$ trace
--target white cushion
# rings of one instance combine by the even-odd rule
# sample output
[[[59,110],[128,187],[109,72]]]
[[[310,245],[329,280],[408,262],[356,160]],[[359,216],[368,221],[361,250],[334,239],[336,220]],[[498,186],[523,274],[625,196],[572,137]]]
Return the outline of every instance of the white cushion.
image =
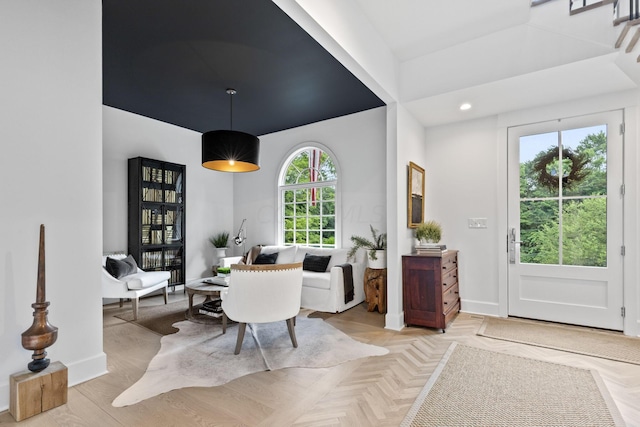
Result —
[[[270,254],[278,252],[278,255],[276,260],[276,264],[288,264],[293,263],[296,255],[296,246],[265,246],[261,248],[260,254]]]
[[[170,279],[170,272],[166,271],[152,271],[150,272],[140,272],[125,276],[119,279],[127,284],[128,289],[132,290],[137,289],[141,289],[153,286]]]
[[[303,287],[308,287],[329,290],[331,283],[330,281],[331,277],[330,273],[315,272],[307,271],[303,271]]]

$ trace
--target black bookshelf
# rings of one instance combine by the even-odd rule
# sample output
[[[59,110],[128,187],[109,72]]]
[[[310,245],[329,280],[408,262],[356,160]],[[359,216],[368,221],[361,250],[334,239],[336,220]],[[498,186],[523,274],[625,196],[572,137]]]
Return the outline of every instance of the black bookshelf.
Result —
[[[147,271],[168,271],[172,274],[169,283],[172,288],[185,283],[185,189],[186,167],[182,165],[139,157],[128,159],[128,251],[135,259],[141,269]]]

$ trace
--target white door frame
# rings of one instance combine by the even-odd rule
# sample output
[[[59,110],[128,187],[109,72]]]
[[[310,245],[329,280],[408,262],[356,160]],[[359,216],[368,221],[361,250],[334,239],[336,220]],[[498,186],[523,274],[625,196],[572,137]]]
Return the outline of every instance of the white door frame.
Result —
[[[509,257],[507,240],[509,231],[507,178],[508,174],[508,128],[512,126],[530,124],[574,115],[593,114],[610,110],[622,110],[625,124],[624,147],[624,178],[626,190],[626,196],[623,209],[626,253],[623,273],[624,281],[624,305],[626,309],[626,315],[623,322],[623,334],[633,336],[640,336],[640,309],[638,299],[640,295],[639,273],[640,255],[640,247],[638,197],[640,193],[638,183],[640,176],[637,170],[639,152],[636,141],[640,140],[638,125],[640,110],[636,107],[624,107],[624,105],[636,105],[637,99],[633,98],[634,102],[609,99],[604,102],[599,100],[590,107],[588,103],[584,103],[575,109],[574,114],[562,114],[567,108],[556,108],[557,114],[546,112],[530,115],[536,119],[523,120],[522,113],[499,118],[496,136],[498,174],[497,189],[498,216],[496,222],[499,226],[495,237],[499,248],[498,277],[498,317],[508,317],[508,279]]]

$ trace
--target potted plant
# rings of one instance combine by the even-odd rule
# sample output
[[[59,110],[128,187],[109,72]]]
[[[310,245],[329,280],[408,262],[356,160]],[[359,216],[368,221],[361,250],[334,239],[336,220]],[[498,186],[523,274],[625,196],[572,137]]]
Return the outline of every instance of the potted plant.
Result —
[[[216,272],[217,272],[217,276],[221,277],[225,277],[229,276],[231,271],[230,267],[217,267]]]
[[[347,255],[347,259],[354,259],[357,252],[360,248],[367,250],[368,256],[368,268],[381,269],[386,267],[387,233],[380,233],[370,225],[371,232],[372,236],[371,240],[367,238],[355,235],[350,237],[353,244]]]
[[[441,238],[442,233],[442,229],[440,224],[433,220],[432,220],[419,224],[415,230],[415,236],[420,244],[434,244],[439,242]]]
[[[229,232],[220,232],[209,238],[209,240],[216,250],[216,255],[218,259],[226,256],[227,245],[229,238]]]

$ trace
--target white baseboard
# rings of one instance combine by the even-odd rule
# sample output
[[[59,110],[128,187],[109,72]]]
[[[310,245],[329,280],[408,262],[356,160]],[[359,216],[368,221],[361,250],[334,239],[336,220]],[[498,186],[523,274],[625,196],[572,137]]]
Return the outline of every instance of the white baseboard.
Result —
[[[1,384],[0,385],[0,412],[9,410],[10,393],[9,382],[5,382]]]
[[[462,299],[461,300],[461,311],[474,314],[494,316],[498,317],[500,316],[499,303],[492,303]]]
[[[98,377],[108,373],[106,366],[106,354],[102,352],[93,357],[71,363],[64,363],[68,369],[68,386],[71,387],[81,383]],[[0,384],[0,412],[8,410],[10,401],[10,385],[8,381]]]
[[[101,352],[93,357],[68,364],[65,364],[69,370],[68,383],[69,387],[71,387],[106,374],[108,373],[107,366],[107,360],[105,352]]]
[[[385,329],[387,329],[399,331],[403,329],[405,325],[404,322],[404,312],[400,312],[399,314],[395,314],[387,313],[385,316]]]

